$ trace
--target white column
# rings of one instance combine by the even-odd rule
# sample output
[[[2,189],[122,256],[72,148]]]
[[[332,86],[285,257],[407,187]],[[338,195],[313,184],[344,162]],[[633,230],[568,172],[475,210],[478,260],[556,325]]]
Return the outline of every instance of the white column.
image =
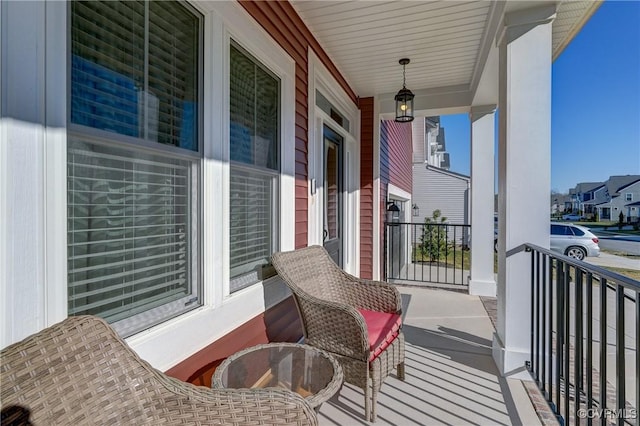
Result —
[[[497,330],[493,344],[493,356],[502,374],[522,378],[530,378],[524,370],[525,361],[529,360],[530,344],[530,254],[516,249],[526,242],[549,248],[550,139],[551,135],[551,74],[552,52],[552,22],[555,17],[555,3],[541,7],[505,14],[503,31],[498,41],[500,55],[499,66],[499,164],[498,173],[499,199],[498,283],[497,290],[498,309]]]
[[[496,282],[494,274],[494,169],[495,105],[472,107],[470,115],[471,129],[471,221],[472,228],[471,249],[471,279],[469,283],[469,291],[470,295],[489,296],[496,297]]]

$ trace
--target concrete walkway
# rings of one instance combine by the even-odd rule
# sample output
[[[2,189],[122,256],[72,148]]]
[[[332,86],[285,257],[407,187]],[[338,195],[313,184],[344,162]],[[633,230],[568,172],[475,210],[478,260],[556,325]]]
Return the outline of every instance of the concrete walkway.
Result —
[[[479,298],[458,292],[421,288],[399,287],[403,297],[405,315],[403,328],[406,339],[406,381],[400,381],[393,374],[385,380],[378,397],[376,425],[541,425],[521,381],[501,378],[493,360],[491,347],[494,330],[490,320]],[[363,390],[345,383],[340,393],[322,406],[319,413],[319,425],[365,425]]]

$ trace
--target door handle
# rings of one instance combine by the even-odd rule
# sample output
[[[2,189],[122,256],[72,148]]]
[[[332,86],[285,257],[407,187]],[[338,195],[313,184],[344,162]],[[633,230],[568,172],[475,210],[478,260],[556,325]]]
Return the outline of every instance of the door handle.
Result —
[[[326,229],[324,229],[323,234],[323,242],[325,242],[328,236],[328,230]]]

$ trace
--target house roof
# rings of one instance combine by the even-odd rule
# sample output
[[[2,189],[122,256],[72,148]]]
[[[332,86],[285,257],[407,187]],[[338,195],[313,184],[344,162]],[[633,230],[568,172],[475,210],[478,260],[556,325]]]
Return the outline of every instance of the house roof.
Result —
[[[624,176],[611,176],[607,184],[609,192],[611,196],[616,196],[620,194],[620,192],[629,186],[634,184],[640,180],[640,175],[628,175]]]
[[[463,180],[470,181],[470,176],[448,170],[443,169],[438,167],[427,164],[425,166],[427,170],[458,178]]]
[[[575,194],[588,193],[594,191],[599,188],[605,185],[604,184],[603,182],[582,182],[577,184],[575,188],[570,189],[569,193],[571,194]]]
[[[412,60],[406,67],[406,86],[416,94],[416,115],[421,109],[418,104],[430,95],[449,94],[458,95],[461,100],[459,105],[468,107],[480,82],[482,72],[488,64],[497,66],[496,39],[501,30],[501,20],[504,14],[534,7],[551,10],[557,5],[552,26],[552,55],[555,60],[600,5],[602,1],[520,1],[516,0],[498,1],[376,1],[368,0],[354,1],[319,1],[291,0],[292,5],[351,87],[361,97],[390,94],[391,100],[402,84],[402,67],[398,62],[403,56]],[[495,104],[497,94],[491,93],[492,99],[480,100]],[[423,111],[429,111],[422,105]]]

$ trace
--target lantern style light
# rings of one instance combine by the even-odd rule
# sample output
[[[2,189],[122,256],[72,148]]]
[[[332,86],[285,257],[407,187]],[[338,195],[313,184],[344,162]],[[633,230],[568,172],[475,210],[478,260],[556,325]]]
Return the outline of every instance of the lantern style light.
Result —
[[[412,208],[412,212],[414,217],[418,217],[419,215],[419,208],[417,204],[413,204]]]
[[[405,67],[411,60],[407,58],[399,59],[399,63],[403,66],[403,88],[395,95],[396,113],[395,122],[409,122],[413,121],[414,117],[413,113],[414,95],[410,90],[406,88],[406,82]]]
[[[400,222],[400,209],[396,204],[395,202],[387,202],[387,222],[390,223],[396,223]]]

